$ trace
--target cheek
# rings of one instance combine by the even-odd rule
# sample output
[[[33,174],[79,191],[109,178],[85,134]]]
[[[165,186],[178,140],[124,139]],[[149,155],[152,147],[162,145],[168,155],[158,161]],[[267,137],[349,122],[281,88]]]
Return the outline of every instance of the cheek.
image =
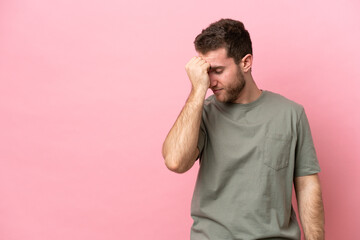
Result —
[[[224,85],[228,86],[232,84],[233,80],[233,76],[230,74],[228,73],[224,74],[226,73],[222,74],[223,75],[219,77],[219,81],[221,81],[223,85]]]

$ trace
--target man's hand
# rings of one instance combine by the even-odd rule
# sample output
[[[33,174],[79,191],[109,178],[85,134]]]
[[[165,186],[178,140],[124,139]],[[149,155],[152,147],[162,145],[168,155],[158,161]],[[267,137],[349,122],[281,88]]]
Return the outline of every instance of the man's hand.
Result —
[[[209,76],[208,71],[210,68],[210,64],[200,57],[194,57],[186,64],[185,68],[188,76],[191,82],[193,90],[200,90],[205,91],[209,88],[210,84],[210,80]]]
[[[192,85],[191,91],[185,105],[166,138],[163,145],[162,152],[166,166],[171,170],[178,173],[183,173],[190,169],[194,164],[199,154],[199,150],[197,147],[199,135],[202,113],[204,101],[207,89],[209,88],[210,82],[208,71],[211,65],[201,58],[199,57],[194,57],[187,63],[185,68]]]

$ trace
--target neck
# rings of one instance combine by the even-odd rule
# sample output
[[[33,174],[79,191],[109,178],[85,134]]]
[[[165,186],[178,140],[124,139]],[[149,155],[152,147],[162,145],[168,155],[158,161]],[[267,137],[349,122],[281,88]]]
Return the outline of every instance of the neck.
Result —
[[[235,103],[246,104],[250,103],[258,99],[260,96],[262,92],[257,86],[251,75],[251,74],[248,76],[244,76],[245,84],[244,88],[243,89],[240,93],[239,96],[235,102]]]

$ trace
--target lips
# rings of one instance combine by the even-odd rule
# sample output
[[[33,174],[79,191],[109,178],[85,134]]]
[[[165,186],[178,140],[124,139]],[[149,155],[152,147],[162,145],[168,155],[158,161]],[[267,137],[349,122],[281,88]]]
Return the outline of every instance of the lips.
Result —
[[[222,89],[212,89],[213,93],[215,94],[219,93]]]

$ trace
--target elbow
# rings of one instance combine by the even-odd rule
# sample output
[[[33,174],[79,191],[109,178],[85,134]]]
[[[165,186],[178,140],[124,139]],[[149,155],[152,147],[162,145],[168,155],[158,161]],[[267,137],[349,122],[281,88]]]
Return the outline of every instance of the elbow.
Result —
[[[166,155],[163,151],[163,156],[166,167],[171,171],[177,173],[183,173],[187,171],[187,169],[183,167],[180,163],[182,162],[181,159],[177,159],[177,158],[173,156],[169,156],[167,153]]]
[[[171,157],[171,154],[167,150],[164,142],[162,150],[162,154],[164,161],[165,164],[167,168],[171,171],[178,173],[180,167],[178,163],[180,162],[178,161],[176,161],[172,155]]]
[[[172,159],[168,157],[164,157],[165,164],[168,169],[173,172],[178,173],[183,173],[187,171],[185,169],[181,167],[180,162],[180,161],[173,159]]]
[[[177,173],[184,173],[190,169],[194,163],[196,159],[194,159],[194,161],[191,160],[192,158],[188,156],[183,154],[179,154],[178,152],[170,151],[163,146],[162,153],[163,158],[166,166],[170,171]]]

